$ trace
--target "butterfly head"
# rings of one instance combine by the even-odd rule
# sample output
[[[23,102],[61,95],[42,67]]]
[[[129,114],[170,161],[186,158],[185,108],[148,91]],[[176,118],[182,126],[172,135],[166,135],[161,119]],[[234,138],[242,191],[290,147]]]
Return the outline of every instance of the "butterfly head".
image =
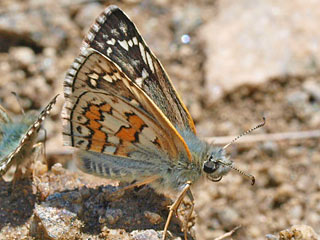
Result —
[[[207,154],[206,160],[203,165],[203,171],[207,174],[207,178],[212,181],[216,182],[221,180],[223,176],[227,174],[230,170],[232,167],[233,163],[225,154],[224,150],[225,149],[212,147],[212,149],[209,149],[208,156]]]
[[[238,172],[251,180],[252,185],[254,185],[255,181],[255,177],[251,175],[240,170],[234,166],[233,167],[233,163],[225,154],[225,149],[235,142],[236,141],[241,137],[248,134],[253,131],[259,128],[264,126],[266,122],[266,120],[263,116],[263,122],[252,128],[244,132],[232,140],[232,141],[221,148],[215,148],[209,149],[209,153],[203,165],[203,170],[207,175],[208,179],[215,182],[220,181],[225,174],[226,174],[232,169]]]
[[[209,153],[206,160],[203,165],[203,171],[207,174],[207,178],[213,182],[217,182],[221,180],[224,175],[225,175],[232,169],[238,172],[251,180],[252,185],[254,185],[255,181],[255,177],[251,175],[240,170],[234,166],[233,161],[232,161],[226,156],[224,148],[211,148],[213,149],[209,149]]]

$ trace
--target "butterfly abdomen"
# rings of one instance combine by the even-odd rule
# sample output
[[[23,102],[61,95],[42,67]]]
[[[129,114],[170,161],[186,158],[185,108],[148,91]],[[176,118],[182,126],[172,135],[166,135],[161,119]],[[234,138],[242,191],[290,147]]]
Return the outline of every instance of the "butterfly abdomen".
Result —
[[[124,182],[131,182],[137,179],[142,179],[148,177],[153,176],[161,171],[160,169],[161,165],[157,166],[147,161],[130,159],[125,157],[121,157],[107,154],[102,154],[90,151],[79,150],[76,152],[77,166],[83,171],[95,175],[118,180]]]

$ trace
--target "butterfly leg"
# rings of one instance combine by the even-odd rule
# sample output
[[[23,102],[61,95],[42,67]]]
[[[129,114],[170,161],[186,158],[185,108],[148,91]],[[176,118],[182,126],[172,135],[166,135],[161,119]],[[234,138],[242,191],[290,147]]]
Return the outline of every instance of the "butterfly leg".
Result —
[[[168,229],[173,213],[176,213],[177,216],[177,211],[186,194],[190,197],[190,195],[192,199],[191,199],[193,203],[193,197],[191,191],[190,192],[191,183],[189,180],[185,185],[185,186],[180,193],[178,197],[175,201],[170,207],[169,212],[166,223],[164,228],[162,240],[165,240]],[[185,240],[187,240],[187,227],[184,227],[184,232]],[[191,215],[192,214],[188,214],[188,219]],[[192,209],[193,211],[193,206]]]
[[[35,179],[37,176],[42,174],[48,170],[48,165],[46,157],[45,144],[45,142],[39,142],[33,145],[33,163],[32,176],[34,181]]]
[[[186,220],[183,224],[185,225],[183,227],[184,235],[185,240],[187,240],[188,226],[189,221],[191,218],[194,208],[194,200],[192,192],[188,188],[187,194],[191,202],[191,207],[187,215]]]

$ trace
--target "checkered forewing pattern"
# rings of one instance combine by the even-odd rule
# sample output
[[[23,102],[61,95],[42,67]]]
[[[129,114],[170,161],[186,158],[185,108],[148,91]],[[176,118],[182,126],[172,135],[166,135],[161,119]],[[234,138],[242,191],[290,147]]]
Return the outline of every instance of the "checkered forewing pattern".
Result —
[[[98,17],[92,26],[84,42],[84,49],[92,48],[104,55],[112,61],[127,75],[129,79],[135,82],[153,101],[161,110],[174,126],[183,129],[188,129],[195,132],[195,127],[192,119],[188,111],[182,102],[161,64],[146,44],[133,23],[117,6],[110,6]]]

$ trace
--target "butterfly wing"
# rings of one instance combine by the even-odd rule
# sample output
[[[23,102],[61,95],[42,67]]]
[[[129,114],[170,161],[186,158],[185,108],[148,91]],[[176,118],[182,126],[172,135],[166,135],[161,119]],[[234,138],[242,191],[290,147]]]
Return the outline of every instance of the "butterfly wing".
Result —
[[[13,125],[14,129],[11,128],[11,133],[16,134],[21,132],[19,140],[13,143],[9,143],[7,140],[3,139],[0,145],[0,149],[5,149],[6,152],[9,148],[10,150],[8,154],[1,154],[0,163],[0,176],[4,175],[11,166],[15,157],[22,151],[23,151],[26,146],[31,140],[35,138],[43,120],[47,117],[55,103],[58,96],[57,94],[45,108],[40,114],[37,119],[33,122],[31,126],[27,127],[26,128],[24,123],[18,124]],[[26,130],[20,131],[16,128],[21,126],[20,130],[25,128]]]
[[[172,160],[178,160],[178,155],[184,155],[191,160],[191,156],[186,144],[178,132],[162,112],[144,92],[122,72],[118,66],[109,59],[92,49],[88,49],[84,55],[84,52],[77,58],[69,71],[65,80],[65,98],[66,102],[62,113],[64,141],[65,145],[73,146],[85,150],[87,150],[136,159],[145,158],[149,155],[153,155],[159,153],[166,154]]]
[[[3,136],[3,132],[2,128],[3,130],[2,126],[4,126],[6,124],[10,123],[12,121],[7,113],[7,112],[0,104],[0,141],[2,140]]]
[[[128,78],[136,83],[138,87],[142,89],[152,100],[175,127],[182,129],[188,129],[195,133],[196,131],[193,121],[188,111],[172,84],[167,74],[159,61],[154,55],[145,42],[139,33],[133,22],[116,6],[110,6],[98,17],[92,26],[84,42],[84,48],[91,47],[107,57],[112,61],[125,73]]]

